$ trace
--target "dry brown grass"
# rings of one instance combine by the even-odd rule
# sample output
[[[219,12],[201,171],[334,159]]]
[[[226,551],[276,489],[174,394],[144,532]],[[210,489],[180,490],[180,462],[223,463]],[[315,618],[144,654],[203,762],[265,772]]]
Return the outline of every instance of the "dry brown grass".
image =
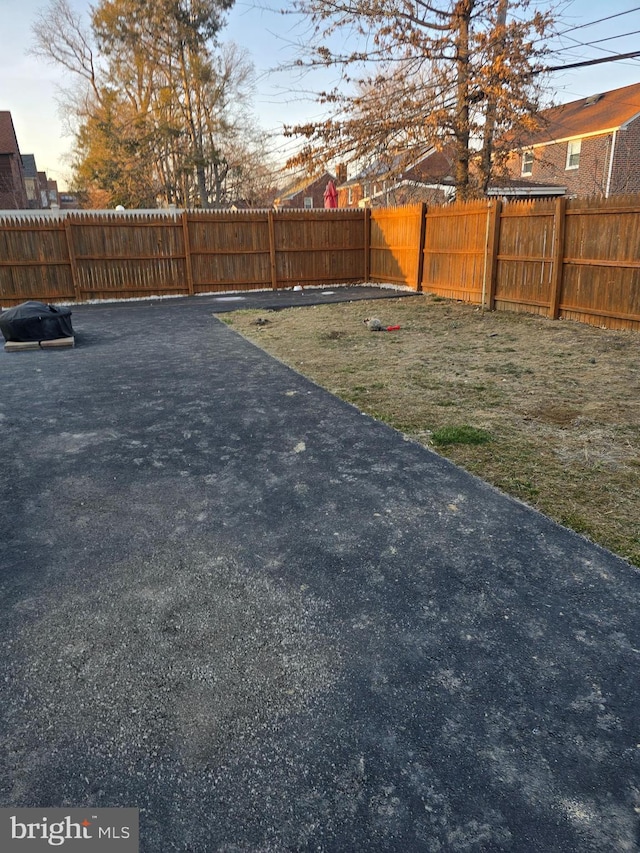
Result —
[[[640,566],[640,335],[511,313],[484,313],[472,305],[441,301],[424,294],[413,297],[297,308],[274,312],[241,311],[223,316],[227,323],[270,353],[345,400],[444,455],[476,475]],[[464,425],[487,431],[492,439],[488,443],[435,445],[439,429]],[[369,332],[361,320],[371,315],[402,327],[399,332]],[[255,325],[258,316],[268,320],[267,325]]]

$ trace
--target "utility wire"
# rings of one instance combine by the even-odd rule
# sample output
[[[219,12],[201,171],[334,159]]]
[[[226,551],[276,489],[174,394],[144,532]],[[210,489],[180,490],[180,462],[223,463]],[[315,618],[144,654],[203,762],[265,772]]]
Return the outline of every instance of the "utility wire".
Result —
[[[564,55],[567,60],[574,58],[579,59],[586,59],[586,57],[578,55],[573,57],[569,54],[581,47],[593,46],[593,48],[606,54],[613,59],[617,59],[618,53],[614,50],[602,47],[597,42],[581,43],[569,36],[568,38],[576,44],[571,45],[551,51],[550,55],[557,57]],[[638,61],[636,58],[627,64],[637,67]],[[612,37],[608,40],[622,38],[633,33]]]
[[[590,66],[600,64],[626,59],[640,57],[640,50],[634,51],[596,59],[585,60],[580,62],[567,64],[559,66],[555,66],[547,67],[538,71],[531,72],[534,74],[541,73],[552,72]]]
[[[581,62],[568,64],[561,66],[552,66],[533,73],[542,73],[587,66],[626,59],[632,59],[640,56],[640,52],[631,52],[624,54],[618,54],[605,48],[598,46],[598,42],[622,38],[636,33],[625,33],[618,36],[613,36],[607,39],[600,39],[590,43],[581,43],[569,36],[570,40],[577,44],[564,47],[549,51],[552,55],[556,55],[573,50],[577,47],[593,46],[598,50],[612,54],[608,57],[595,60],[585,60]],[[565,29],[554,35],[552,39],[561,37],[570,33],[640,11],[640,5],[621,12]],[[535,40],[533,44],[544,39],[540,38]]]
[[[572,27],[566,29],[552,35],[549,41],[553,42],[553,40],[572,32],[612,20],[635,12],[640,11],[640,5],[624,11]],[[573,49],[574,46],[562,47],[550,51],[551,54],[556,55]],[[546,37],[541,36],[533,41],[533,44],[546,40]],[[604,51],[608,49],[596,46],[596,49]],[[514,14],[515,19],[522,21],[523,19]],[[624,34],[613,38],[621,38],[628,34]],[[587,46],[577,42],[576,46]],[[573,39],[569,36],[570,41],[578,41]]]
[[[574,32],[580,29],[586,28],[597,24],[606,22],[622,16],[624,16],[640,10],[640,6],[628,10],[608,16],[567,29],[557,34],[557,36],[561,36],[571,32]]]
[[[589,46],[595,46],[603,42],[620,39],[623,38],[640,33],[640,30],[632,31],[618,35],[612,36],[607,37],[584,43],[578,42],[576,41],[575,47],[582,46],[584,47]],[[572,47],[567,49],[573,49]]]

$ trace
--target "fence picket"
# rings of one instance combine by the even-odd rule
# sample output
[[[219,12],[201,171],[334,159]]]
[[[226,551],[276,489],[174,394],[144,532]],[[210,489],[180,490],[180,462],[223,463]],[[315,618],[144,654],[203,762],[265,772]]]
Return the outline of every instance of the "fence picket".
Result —
[[[640,195],[626,197],[509,202],[470,202],[427,208],[421,204],[404,208],[367,210],[214,212],[206,211],[122,213],[106,212],[73,212],[65,218],[0,213],[0,306],[7,307],[32,299],[48,302],[201,293],[207,292],[375,281],[402,284],[410,288],[485,305],[489,309],[525,311],[601,325],[640,330]]]
[[[565,237],[566,209],[566,199],[561,197],[556,200],[554,219],[554,228],[553,237],[554,241],[549,314],[550,319],[558,319],[563,277],[564,265]]]

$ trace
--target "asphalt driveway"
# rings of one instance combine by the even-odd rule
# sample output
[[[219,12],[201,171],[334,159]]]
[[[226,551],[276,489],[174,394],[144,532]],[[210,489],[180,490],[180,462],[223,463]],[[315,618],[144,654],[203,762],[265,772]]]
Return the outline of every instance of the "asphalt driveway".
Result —
[[[489,851],[604,853],[639,850],[640,752],[638,677],[640,658],[639,571],[344,404],[239,337],[215,316],[221,302],[206,298],[74,307],[75,349],[0,353],[0,537],[1,543],[0,806],[140,807],[141,851],[191,853],[293,851]]]

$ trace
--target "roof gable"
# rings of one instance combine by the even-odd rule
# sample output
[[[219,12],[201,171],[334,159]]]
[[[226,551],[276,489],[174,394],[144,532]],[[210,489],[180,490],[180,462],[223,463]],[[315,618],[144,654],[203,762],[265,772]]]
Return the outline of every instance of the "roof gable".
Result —
[[[437,183],[442,184],[451,184],[455,183],[453,176],[455,169],[454,160],[451,149],[447,146],[442,150],[433,151],[413,166],[407,169],[403,174],[403,178],[427,184]]]
[[[19,155],[20,153],[11,114],[9,111],[0,111],[0,154],[8,154]]]
[[[420,158],[411,162],[406,162],[409,156],[405,153],[396,155],[389,160],[379,160],[365,168],[354,178],[340,186],[344,187],[374,181],[381,181],[388,178],[394,181],[408,181],[430,185],[439,184],[453,184],[454,161],[451,147],[446,145],[443,150],[430,149],[427,153]]]
[[[25,177],[33,178],[37,178],[37,168],[34,154],[24,154],[22,156],[23,168]]]
[[[619,129],[627,123],[640,115],[640,83],[639,83],[584,98],[540,112],[541,127],[538,131],[528,135],[521,141],[521,145],[531,145],[542,144]]]
[[[320,183],[324,186],[328,180],[336,180],[334,175],[328,172],[325,172],[320,175],[310,176],[298,180],[287,186],[279,195],[276,201],[280,202],[291,199],[300,193],[306,190],[310,190]]]

